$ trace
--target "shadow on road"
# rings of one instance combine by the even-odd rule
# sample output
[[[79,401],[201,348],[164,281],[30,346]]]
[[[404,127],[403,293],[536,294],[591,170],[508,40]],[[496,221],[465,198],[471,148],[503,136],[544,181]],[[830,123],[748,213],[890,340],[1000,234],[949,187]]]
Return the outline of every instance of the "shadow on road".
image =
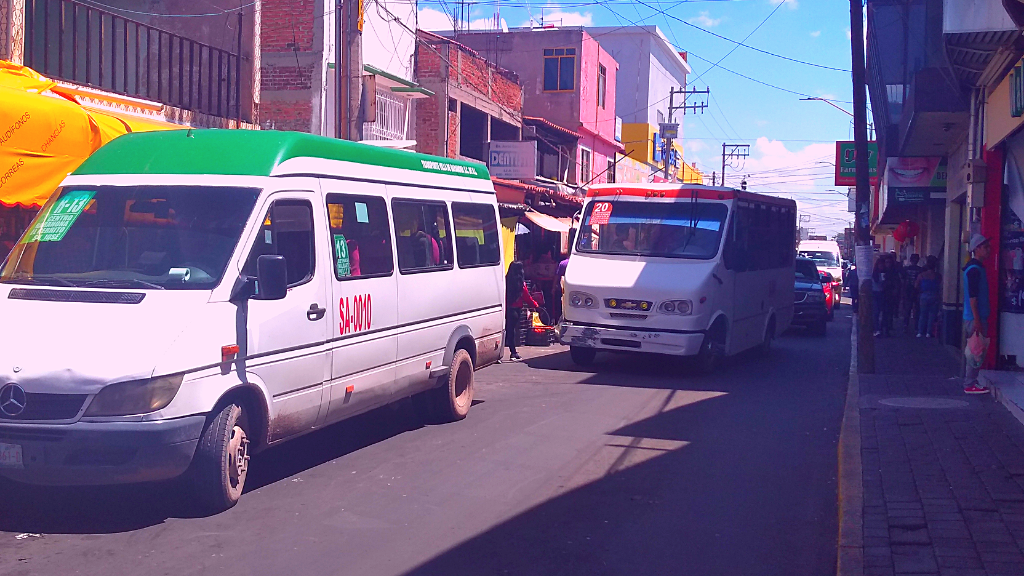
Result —
[[[0,479],[0,531],[19,533],[65,534],[93,534],[126,532],[162,523],[169,518],[194,518],[206,515],[192,502],[190,489],[184,478],[167,482],[113,486],[65,487],[30,486]],[[246,484],[247,493],[418,427],[422,425],[407,401],[401,401],[311,433],[260,453],[252,459]]]
[[[672,363],[644,357],[603,354],[588,371],[573,366],[566,351],[527,360],[530,368],[590,373],[578,384],[668,389],[690,400],[607,433],[608,460],[590,463],[577,483],[568,478],[565,486],[543,502],[492,527],[408,571],[405,576],[468,574],[608,575],[631,574],[740,574],[817,575],[835,571],[837,523],[836,498],[836,452],[849,360],[849,317],[837,315],[826,339],[797,333],[784,338],[766,359],[750,353],[729,359],[713,376],[696,376]]]

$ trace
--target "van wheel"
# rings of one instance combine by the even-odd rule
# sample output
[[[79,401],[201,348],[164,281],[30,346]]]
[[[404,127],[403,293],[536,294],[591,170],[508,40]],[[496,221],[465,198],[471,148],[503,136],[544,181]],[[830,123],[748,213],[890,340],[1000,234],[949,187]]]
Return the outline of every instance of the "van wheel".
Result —
[[[725,335],[721,323],[716,323],[708,330],[702,342],[701,347],[695,359],[697,372],[705,375],[710,374],[715,371],[721,359],[724,355],[725,345]]]
[[[570,346],[570,356],[574,364],[582,367],[586,367],[592,365],[596,359],[597,350],[593,348],[589,348],[576,346]]]
[[[200,437],[192,465],[192,480],[195,493],[200,503],[208,510],[218,512],[231,508],[239,499],[243,491],[250,457],[249,451],[250,447],[247,430],[249,428],[246,416],[241,406],[237,404],[231,404],[221,409],[208,424]]]
[[[434,407],[436,408],[436,414],[442,421],[449,422],[457,421],[466,417],[472,404],[474,392],[474,368],[471,356],[465,349],[457,349],[452,359],[450,369],[447,377],[442,378],[444,385],[432,391],[435,395]]]

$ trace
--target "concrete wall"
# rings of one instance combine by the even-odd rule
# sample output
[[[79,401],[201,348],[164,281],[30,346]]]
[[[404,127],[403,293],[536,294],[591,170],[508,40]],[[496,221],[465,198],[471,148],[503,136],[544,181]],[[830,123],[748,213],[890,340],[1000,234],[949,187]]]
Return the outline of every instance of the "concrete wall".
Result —
[[[580,130],[593,133],[610,142],[615,142],[616,96],[616,86],[618,63],[592,36],[583,31],[582,44],[582,58],[579,64]],[[598,86],[599,68],[602,64],[606,68],[607,78],[605,107],[600,106],[598,98]]]
[[[261,63],[260,71],[262,76],[260,122],[262,128],[319,133],[323,129],[322,102],[325,89],[324,43],[326,28],[324,21],[324,0],[262,0]]]

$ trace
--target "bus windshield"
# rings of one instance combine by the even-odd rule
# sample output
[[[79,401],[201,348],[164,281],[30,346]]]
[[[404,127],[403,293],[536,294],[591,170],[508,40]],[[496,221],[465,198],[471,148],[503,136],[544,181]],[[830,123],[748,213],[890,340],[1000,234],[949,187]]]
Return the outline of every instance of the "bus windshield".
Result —
[[[819,267],[829,267],[834,268],[839,267],[839,263],[836,254],[826,251],[799,251],[799,256],[811,259]]]
[[[230,257],[259,195],[259,189],[205,186],[93,186],[59,188],[40,212],[9,256],[0,273],[0,282],[57,286],[160,289],[211,289],[217,285],[224,273]]]
[[[729,208],[723,203],[700,202],[674,202],[599,201],[590,204],[581,224],[577,251],[589,253],[700,259],[710,259],[717,255]]]

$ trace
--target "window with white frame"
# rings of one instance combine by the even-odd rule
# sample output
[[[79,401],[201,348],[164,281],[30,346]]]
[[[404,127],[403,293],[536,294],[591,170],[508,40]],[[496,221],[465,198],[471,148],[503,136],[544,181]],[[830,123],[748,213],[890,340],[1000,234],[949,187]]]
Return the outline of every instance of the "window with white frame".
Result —
[[[579,184],[584,185],[588,184],[592,177],[592,151],[582,147],[580,149],[580,179]]]
[[[408,140],[409,124],[410,103],[409,99],[392,93],[389,89],[378,87],[376,91],[376,113],[375,122],[365,122],[363,130],[363,140]]]

